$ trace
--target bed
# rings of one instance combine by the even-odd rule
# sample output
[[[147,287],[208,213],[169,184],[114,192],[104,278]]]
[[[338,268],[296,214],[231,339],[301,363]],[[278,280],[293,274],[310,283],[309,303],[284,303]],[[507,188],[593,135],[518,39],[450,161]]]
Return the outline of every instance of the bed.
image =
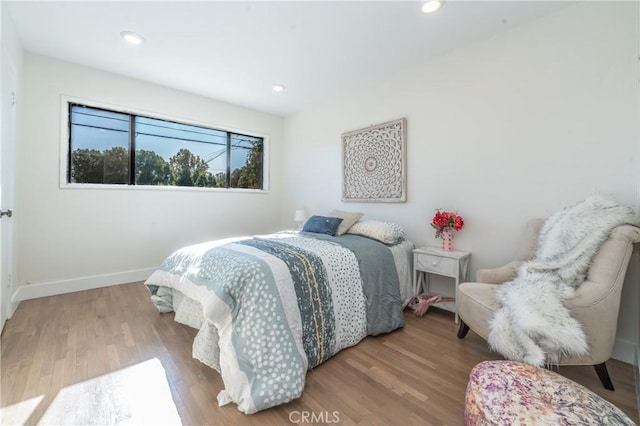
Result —
[[[300,396],[304,387],[306,372],[328,359],[342,349],[355,345],[368,335],[387,333],[404,326],[402,311],[412,296],[410,265],[412,243],[406,239],[390,245],[362,235],[348,234],[337,236],[295,231],[286,231],[275,234],[220,240],[185,247],[171,254],[145,283],[151,294],[152,301],[160,312],[174,312],[176,321],[199,330],[193,342],[193,357],[221,373],[225,388],[217,397],[220,406],[233,402],[241,412],[249,414],[288,402]]]

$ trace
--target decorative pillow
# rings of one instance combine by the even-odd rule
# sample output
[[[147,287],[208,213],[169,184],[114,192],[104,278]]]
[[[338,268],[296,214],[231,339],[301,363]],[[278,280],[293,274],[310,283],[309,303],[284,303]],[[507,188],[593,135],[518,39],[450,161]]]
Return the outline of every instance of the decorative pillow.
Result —
[[[397,244],[401,242],[405,239],[405,231],[403,227],[397,224],[389,222],[385,222],[374,220],[365,220],[355,223],[347,232],[347,233],[360,235],[375,239],[386,244]]]
[[[336,217],[330,217],[318,216],[314,215],[307,220],[303,227],[302,231],[305,232],[318,233],[330,235],[334,236],[338,228],[343,219]]]
[[[340,236],[347,232],[349,228],[357,222],[365,214],[360,212],[347,212],[339,210],[333,210],[327,215],[330,217],[335,217],[343,219],[338,228],[335,235]]]

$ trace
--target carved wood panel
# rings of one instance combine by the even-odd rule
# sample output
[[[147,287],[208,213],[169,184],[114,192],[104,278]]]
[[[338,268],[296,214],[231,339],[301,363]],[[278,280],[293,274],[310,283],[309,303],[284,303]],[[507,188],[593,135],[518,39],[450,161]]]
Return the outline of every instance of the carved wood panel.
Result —
[[[392,121],[353,131],[342,134],[343,168],[343,201],[372,202],[406,202],[406,118]]]

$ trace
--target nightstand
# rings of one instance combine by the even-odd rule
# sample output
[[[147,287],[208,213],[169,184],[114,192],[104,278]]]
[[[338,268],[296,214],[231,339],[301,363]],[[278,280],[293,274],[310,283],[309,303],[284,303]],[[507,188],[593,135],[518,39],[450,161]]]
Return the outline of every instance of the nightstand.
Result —
[[[469,275],[471,252],[455,250],[451,251],[445,251],[440,248],[434,247],[422,247],[413,250],[413,273],[414,294],[419,294],[422,288],[429,292],[429,274],[434,274],[455,279],[454,297],[455,299],[453,310],[455,314],[455,323],[458,324],[457,299],[457,290],[459,283],[468,280]]]

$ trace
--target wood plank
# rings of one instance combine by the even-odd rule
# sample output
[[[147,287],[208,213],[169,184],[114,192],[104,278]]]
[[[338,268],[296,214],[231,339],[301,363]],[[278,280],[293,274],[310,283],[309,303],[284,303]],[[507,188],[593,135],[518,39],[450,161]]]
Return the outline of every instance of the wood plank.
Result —
[[[346,349],[308,373],[303,397],[289,403],[249,416],[240,413],[233,404],[219,408],[216,397],[224,385],[218,373],[191,357],[191,346],[197,331],[173,321],[173,314],[159,314],[150,301],[148,292],[140,282],[22,302],[5,327],[0,341],[1,405],[4,420],[22,419],[23,424],[56,423],[143,423],[166,408],[166,419],[174,419],[177,414],[183,424],[276,425],[301,422],[303,413],[315,415],[315,423],[338,423],[346,425],[407,424],[462,424],[465,392],[469,371],[480,361],[501,358],[488,350],[486,342],[472,332],[463,340],[458,339],[452,313],[434,308],[421,318],[405,312],[406,326],[390,334],[367,338],[355,347]],[[611,359],[607,364],[616,392],[604,390],[591,366],[561,367],[559,372],[592,390],[625,411],[635,422],[639,423],[632,366]],[[143,398],[145,391],[159,392],[165,399],[160,406]],[[154,390],[145,389],[145,383],[153,383]],[[146,380],[144,374],[154,374]]]

